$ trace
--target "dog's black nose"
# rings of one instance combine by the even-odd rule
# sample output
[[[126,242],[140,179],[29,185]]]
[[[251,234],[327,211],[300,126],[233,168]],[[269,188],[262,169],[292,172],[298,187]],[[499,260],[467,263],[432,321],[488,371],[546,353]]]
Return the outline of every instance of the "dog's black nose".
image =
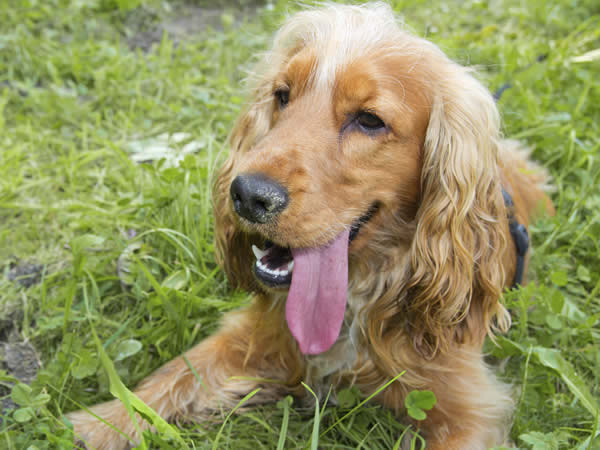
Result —
[[[243,174],[237,176],[232,183],[230,189],[230,194],[233,202],[234,208],[238,215],[254,223],[259,223],[263,224],[269,222],[285,209],[288,203],[288,191],[276,181],[269,178],[261,174]]]

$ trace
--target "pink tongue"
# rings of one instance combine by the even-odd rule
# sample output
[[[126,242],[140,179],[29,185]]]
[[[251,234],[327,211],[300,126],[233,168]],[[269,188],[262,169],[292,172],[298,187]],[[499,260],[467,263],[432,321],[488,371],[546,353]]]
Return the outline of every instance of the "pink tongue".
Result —
[[[298,342],[301,351],[305,354],[319,354],[329,349],[338,338],[344,317],[347,297],[348,273],[348,249],[349,231],[344,231],[331,242],[321,247],[300,249],[292,249],[294,264],[291,283],[286,304],[286,317],[289,329]]]

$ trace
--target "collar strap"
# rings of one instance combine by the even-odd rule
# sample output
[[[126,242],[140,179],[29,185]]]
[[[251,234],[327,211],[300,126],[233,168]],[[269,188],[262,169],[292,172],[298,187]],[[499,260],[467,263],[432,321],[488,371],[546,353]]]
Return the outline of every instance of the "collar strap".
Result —
[[[509,213],[508,217],[509,225],[509,229],[512,237],[515,244],[517,255],[515,274],[511,288],[513,289],[522,284],[524,274],[525,256],[529,248],[529,237],[528,232],[525,226],[517,221],[514,215],[514,203],[510,194],[503,188],[502,193],[505,205]]]

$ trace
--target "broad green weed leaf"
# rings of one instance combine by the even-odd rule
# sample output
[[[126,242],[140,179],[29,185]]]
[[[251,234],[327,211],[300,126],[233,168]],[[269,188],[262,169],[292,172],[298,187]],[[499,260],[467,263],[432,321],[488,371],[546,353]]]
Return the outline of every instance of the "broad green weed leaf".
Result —
[[[89,351],[84,350],[79,353],[79,362],[76,366],[71,369],[71,373],[73,377],[80,380],[92,375],[95,374],[98,366],[98,359],[96,355]]]
[[[73,425],[71,421],[64,415],[60,417],[62,421],[65,425],[65,426],[71,430],[73,430]]]
[[[77,237],[73,239],[69,243],[73,252],[78,253],[86,250],[87,249],[93,249],[100,248],[105,241],[104,237],[91,234],[86,234]]]
[[[561,314],[565,301],[564,294],[560,291],[558,289],[554,289],[552,292],[550,299],[550,304],[552,311],[556,314]]]
[[[188,281],[188,273],[182,269],[178,271],[174,272],[165,279],[163,281],[161,284],[164,287],[171,289],[177,290],[181,290],[187,285]]]
[[[353,388],[341,390],[337,395],[337,399],[340,407],[345,408],[350,408],[354,406],[358,403],[360,399],[360,394],[354,386]]]
[[[143,247],[143,243],[141,240],[137,240],[128,244],[121,254],[119,256],[117,262],[117,273],[120,280],[123,285],[130,286],[134,284],[136,280],[136,276],[134,268],[135,266],[131,255],[138,251]]]
[[[35,415],[34,410],[30,407],[23,407],[25,408],[20,408],[15,411],[14,410],[13,417],[16,421],[20,423],[25,423],[30,421]]]
[[[526,443],[532,445],[532,450],[558,450],[558,445],[555,441],[551,433],[546,434],[539,432],[533,432],[521,435],[519,438]]]
[[[591,413],[594,418],[600,417],[600,409],[596,400],[591,393],[582,379],[578,376],[570,363],[564,359],[558,350],[538,346],[530,347],[513,342],[513,346],[520,349],[522,354],[527,355],[531,349],[532,354],[536,356],[540,363],[546,367],[554,370],[559,374],[573,395],[578,398],[584,407]]]
[[[595,418],[600,416],[600,409],[596,400],[592,395],[585,383],[576,373],[570,363],[563,358],[558,350],[540,347],[533,347],[533,353],[543,365],[556,371],[567,385],[572,393],[580,400],[583,405],[592,415]]]
[[[424,420],[427,418],[427,414],[422,410],[418,408],[407,408],[407,412],[409,416],[410,416],[414,419],[419,421]]]
[[[522,349],[518,346],[511,340],[503,336],[497,336],[494,345],[491,346],[491,351],[496,357],[500,358],[522,354]]]
[[[199,140],[190,140],[191,135],[187,133],[175,133],[171,134],[166,133],[143,140],[131,141],[128,146],[131,158],[135,162],[140,163],[148,161],[160,161],[157,167],[167,169],[177,167],[186,155],[197,152],[206,146],[206,142]],[[177,178],[181,175],[180,171],[172,172]]]
[[[185,175],[183,171],[178,168],[172,167],[167,168],[161,172],[161,176],[162,180],[168,183],[173,183],[183,181]]]
[[[552,272],[550,276],[552,283],[556,285],[562,287],[567,285],[568,281],[568,276],[566,272],[560,271],[554,271],[556,272]]]
[[[567,298],[565,301],[562,313],[562,315],[566,317],[570,320],[580,323],[585,323],[589,317],[584,312],[579,309],[575,303]]]
[[[559,316],[551,314],[546,316],[546,323],[554,330],[558,330],[562,329],[562,323]]]
[[[427,417],[426,410],[432,409],[436,402],[436,398],[433,392],[428,390],[421,391],[417,390],[414,390],[409,393],[405,399],[405,405],[407,409],[407,413],[413,418],[417,420],[423,420]]]
[[[2,381],[14,383],[18,382],[18,381],[15,377],[8,375],[6,371],[2,370],[0,370],[0,381]]]
[[[21,406],[29,406],[31,402],[31,395],[32,391],[31,387],[23,383],[19,383],[13,387],[11,394],[11,399],[17,404]]]
[[[34,397],[31,402],[29,406],[36,408],[40,407],[46,404],[50,401],[51,397],[47,394],[43,392]]]
[[[577,277],[582,281],[587,283],[591,281],[591,278],[589,269],[582,265],[579,265],[577,269]]]
[[[130,339],[120,342],[117,348],[117,354],[114,361],[120,361],[134,355],[139,352],[142,348],[142,343],[137,340],[133,339]]]
[[[86,251],[100,249],[106,238],[91,234],[84,234],[73,239],[69,242],[73,256],[73,264],[74,272],[77,276],[81,274],[88,256]],[[68,304],[66,309],[70,310],[70,306]],[[68,314],[66,314],[64,318],[68,319]]]
[[[568,440],[564,433],[557,431],[549,433],[533,432],[523,434],[519,436],[520,439],[528,444],[532,445],[532,450],[558,450],[562,447],[560,444],[564,443]]]

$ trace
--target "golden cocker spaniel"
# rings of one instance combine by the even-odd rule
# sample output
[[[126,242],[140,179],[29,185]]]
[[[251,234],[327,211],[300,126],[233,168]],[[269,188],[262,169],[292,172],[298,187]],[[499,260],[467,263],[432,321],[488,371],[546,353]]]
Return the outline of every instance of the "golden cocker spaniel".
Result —
[[[245,394],[260,386],[252,403],[273,402],[287,394],[300,398],[308,396],[302,381],[319,393],[354,385],[366,396],[404,370],[405,374],[375,398],[378,402],[402,415],[405,396],[413,389],[433,390],[438,402],[420,425],[430,449],[461,450],[486,448],[504,442],[513,403],[509,388],[496,379],[481,357],[485,336],[509,327],[510,317],[499,301],[502,292],[522,274],[527,248],[515,242],[513,224],[524,234],[534,211],[554,211],[542,189],[547,177],[515,142],[500,137],[498,108],[488,90],[472,76],[470,70],[451,61],[435,45],[400,29],[388,5],[379,3],[360,6],[328,5],[295,14],[277,33],[271,50],[264,56],[252,78],[251,101],[230,135],[231,152],[214,183],[217,257],[232,285],[255,293],[251,306],[226,315],[219,331],[184,354],[201,378],[201,383],[181,356],[143,381],[134,393],[166,419],[206,420],[215,410],[233,408]],[[80,440],[98,449],[119,449],[128,445],[128,439],[82,410],[69,416]],[[90,408],[92,412],[121,430],[135,443],[139,437],[123,405],[116,400]]]

